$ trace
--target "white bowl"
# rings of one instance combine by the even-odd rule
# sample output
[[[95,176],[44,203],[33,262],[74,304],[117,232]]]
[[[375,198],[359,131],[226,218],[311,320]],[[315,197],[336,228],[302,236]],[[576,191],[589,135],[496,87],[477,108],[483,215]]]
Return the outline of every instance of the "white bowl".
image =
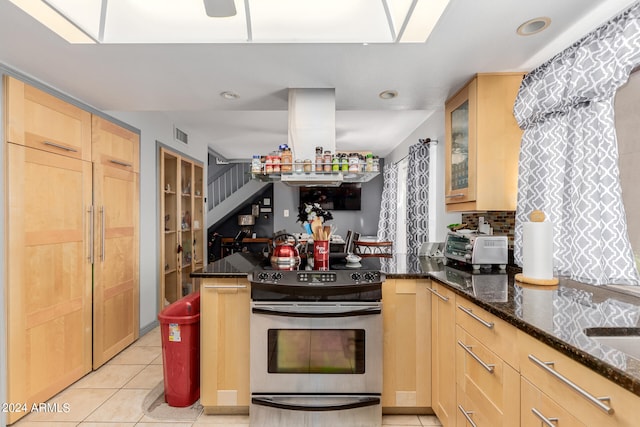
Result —
[[[345,257],[345,258],[348,263],[358,263],[361,259],[361,257],[357,255],[353,254],[350,254]]]

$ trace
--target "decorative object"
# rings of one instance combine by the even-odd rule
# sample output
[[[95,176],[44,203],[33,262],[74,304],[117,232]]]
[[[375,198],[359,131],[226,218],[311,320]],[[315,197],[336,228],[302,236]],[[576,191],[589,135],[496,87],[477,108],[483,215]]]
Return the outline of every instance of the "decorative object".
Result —
[[[319,203],[304,203],[299,206],[298,211],[298,217],[297,222],[301,223],[305,229],[306,233],[311,235],[313,232],[311,225],[314,221],[314,220],[319,219],[323,223],[333,219],[331,212],[325,210],[321,207]]]

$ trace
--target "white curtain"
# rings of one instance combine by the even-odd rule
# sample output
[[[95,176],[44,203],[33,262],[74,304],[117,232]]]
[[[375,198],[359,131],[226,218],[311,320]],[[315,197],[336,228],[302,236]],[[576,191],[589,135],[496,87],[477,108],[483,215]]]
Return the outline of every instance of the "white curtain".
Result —
[[[554,225],[554,266],[558,274],[591,284],[638,284],[638,275],[628,235],[619,179],[618,156],[613,104],[616,91],[627,80],[631,70],[640,64],[640,2],[527,75],[523,81],[514,108],[514,113],[523,132],[520,156],[514,255],[517,264],[522,265],[522,226],[533,209],[542,209]]]
[[[409,147],[409,157],[407,183],[407,213],[406,217],[407,221],[406,231],[407,239],[407,254],[418,254],[421,245],[429,240],[429,172],[430,152],[429,145],[424,143],[420,143]]]

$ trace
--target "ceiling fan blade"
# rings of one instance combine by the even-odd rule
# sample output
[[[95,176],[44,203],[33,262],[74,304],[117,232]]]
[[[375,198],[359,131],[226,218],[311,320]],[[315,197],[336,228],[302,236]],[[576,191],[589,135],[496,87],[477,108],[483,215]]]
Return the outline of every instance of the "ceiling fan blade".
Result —
[[[235,16],[237,12],[235,5],[234,0],[204,0],[204,4],[206,13],[209,17],[226,17]]]

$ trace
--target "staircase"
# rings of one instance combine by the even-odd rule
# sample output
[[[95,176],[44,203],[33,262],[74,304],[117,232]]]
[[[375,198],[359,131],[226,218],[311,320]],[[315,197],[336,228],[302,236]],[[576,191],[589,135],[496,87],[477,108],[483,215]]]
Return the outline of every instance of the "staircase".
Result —
[[[237,208],[263,189],[268,183],[252,180],[251,173],[251,163],[241,163],[230,163],[221,168],[217,168],[217,171],[208,178],[207,189],[208,195],[207,199],[208,203],[207,222],[209,228],[226,219],[234,213]]]

